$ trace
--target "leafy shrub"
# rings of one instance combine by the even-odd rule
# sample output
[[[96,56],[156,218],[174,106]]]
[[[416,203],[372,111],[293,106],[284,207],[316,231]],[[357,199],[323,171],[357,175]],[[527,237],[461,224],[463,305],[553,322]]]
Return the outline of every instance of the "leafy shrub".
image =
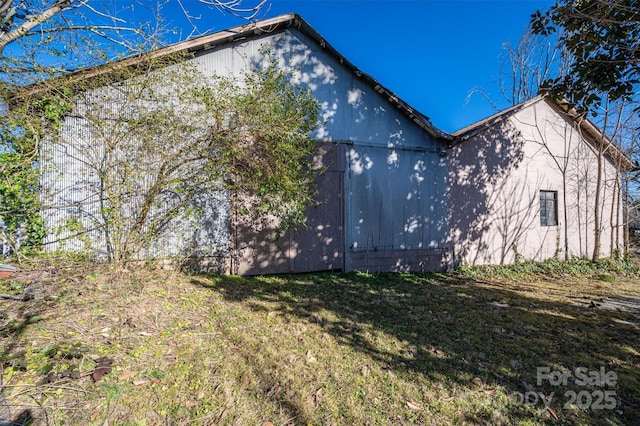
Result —
[[[492,279],[499,278],[511,280],[531,280],[541,277],[554,277],[569,276],[591,278],[609,282],[614,281],[617,275],[632,276],[640,276],[640,269],[629,257],[619,259],[603,258],[593,262],[585,258],[575,258],[568,261],[563,261],[553,258],[542,262],[526,261],[509,265],[497,265],[468,267],[468,265],[461,265],[454,273],[473,279]]]

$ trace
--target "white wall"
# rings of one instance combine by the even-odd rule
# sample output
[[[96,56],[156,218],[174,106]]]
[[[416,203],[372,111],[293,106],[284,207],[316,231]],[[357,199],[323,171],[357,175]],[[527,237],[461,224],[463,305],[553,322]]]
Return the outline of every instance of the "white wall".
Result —
[[[568,241],[568,257],[590,257],[593,250],[594,221],[593,216],[597,163],[593,146],[583,141],[579,132],[545,100],[541,100],[511,114],[455,147],[452,151],[449,161],[450,240],[454,246],[456,259],[470,264],[511,264],[518,254],[523,260],[542,260],[557,256],[563,260],[565,256],[565,242]],[[609,256],[611,249],[611,230],[609,218],[616,174],[613,166],[606,158],[603,162],[603,181],[601,201],[601,256]],[[540,190],[558,191],[558,226],[541,226],[539,195]],[[565,241],[565,227],[568,237]]]

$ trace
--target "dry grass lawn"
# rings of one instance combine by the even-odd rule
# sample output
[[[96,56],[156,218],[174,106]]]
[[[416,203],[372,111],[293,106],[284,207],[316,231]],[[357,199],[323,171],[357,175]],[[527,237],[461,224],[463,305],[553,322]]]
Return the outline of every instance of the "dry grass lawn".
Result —
[[[114,271],[105,265],[58,263],[33,265],[0,284],[0,293],[22,294],[27,286],[31,300],[0,299],[0,423],[71,425],[397,425],[401,424],[536,425],[631,425],[640,420],[640,280],[606,275],[593,278],[557,277],[473,278],[469,275],[360,274],[324,274],[244,278],[194,275],[157,269]],[[563,373],[566,383],[553,383]]]

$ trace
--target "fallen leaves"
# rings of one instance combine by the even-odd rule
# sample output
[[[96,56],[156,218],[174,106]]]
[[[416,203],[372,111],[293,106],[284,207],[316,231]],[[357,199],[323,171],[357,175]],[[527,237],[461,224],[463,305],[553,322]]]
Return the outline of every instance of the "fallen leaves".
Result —
[[[92,378],[94,382],[97,382],[103,379],[104,376],[112,372],[112,367],[109,365],[100,365],[94,369],[91,375]]]
[[[366,365],[362,367],[361,372],[361,373],[363,377],[368,377],[370,373],[370,368]]]
[[[460,321],[443,324],[440,315],[444,302],[437,294],[461,289],[429,284],[430,297],[415,290],[412,303],[396,306],[400,296],[389,297],[389,307],[380,296],[398,289],[406,294],[405,283],[382,283],[374,288],[377,294],[364,293],[356,277],[337,285],[297,286],[286,284],[287,302],[283,302],[281,286],[252,282],[259,289],[261,309],[256,309],[256,298],[227,301],[221,284],[219,290],[201,290],[165,277],[158,281],[150,275],[141,294],[104,284],[102,290],[93,285],[82,289],[84,296],[101,309],[77,309],[85,304],[73,287],[69,290],[76,299],[59,302],[67,311],[41,313],[54,320],[26,330],[27,356],[17,348],[11,353],[11,370],[5,369],[5,380],[47,381],[32,393],[47,393],[51,406],[77,398],[82,404],[85,424],[122,423],[133,416],[152,419],[160,413],[176,425],[193,416],[207,416],[212,424],[238,423],[269,426],[293,423],[281,409],[285,403],[301,406],[315,426],[331,416],[337,424],[354,424],[353,418],[370,420],[370,424],[452,423],[449,413],[456,413],[463,408],[490,407],[505,424],[519,420],[512,415],[510,394],[542,390],[535,383],[533,357],[520,351],[540,342],[531,338],[533,332],[540,333],[554,345],[544,349],[554,363],[570,363],[574,360],[563,339],[539,317],[524,317],[523,302],[478,290],[477,317],[464,307],[447,306],[449,316]],[[567,421],[567,411],[560,411],[555,398],[553,406],[522,406],[522,414],[536,423]],[[324,303],[307,312],[305,306],[287,305],[290,298],[311,292]],[[511,329],[520,338],[512,348],[501,345]],[[577,422],[600,414],[596,412],[570,414]],[[80,372],[82,382],[71,383],[73,368]],[[354,312],[351,305],[361,308],[366,303],[372,312]],[[367,317],[377,318],[379,308],[383,323],[366,322]],[[604,317],[609,322],[633,331],[631,326]],[[107,410],[109,400],[119,404],[115,412]],[[493,306],[486,302],[492,299],[511,307]],[[629,365],[623,359],[614,368],[620,370]],[[108,354],[113,364],[96,358]],[[53,370],[34,369],[51,363]],[[234,292],[240,284],[230,283],[229,290]],[[635,342],[635,335],[624,335],[626,340]],[[0,319],[6,309],[0,302]],[[123,331],[123,324],[136,327]],[[394,281],[403,277],[382,277]],[[618,414],[623,421],[632,417]]]
[[[123,380],[127,380],[133,377],[136,374],[132,371],[127,371],[129,372],[124,373],[117,378],[122,381]]]
[[[317,360],[310,350],[308,350],[306,354],[306,360],[307,364],[317,364],[318,361]]]
[[[479,387],[484,387],[484,382],[478,377],[474,377],[471,381],[471,383]]]
[[[493,395],[496,393],[496,389],[492,388],[490,388],[484,383],[482,379],[478,377],[474,377],[471,381],[472,384],[481,388],[484,393],[488,395]]]
[[[430,349],[430,353],[440,358],[444,358],[446,356],[445,352],[440,349],[435,347],[436,346],[431,346]]]
[[[97,365],[91,374],[91,376],[94,382],[97,382],[103,379],[104,376],[112,372],[112,367],[111,365],[113,361],[108,358],[100,358],[96,360]]]
[[[559,418],[557,414],[555,412],[551,407],[547,406],[546,408],[548,413],[549,413],[550,417],[557,421]]]
[[[422,410],[423,409],[422,405],[419,404],[411,400],[407,400],[409,401],[406,401],[406,406],[410,409],[416,411]]]

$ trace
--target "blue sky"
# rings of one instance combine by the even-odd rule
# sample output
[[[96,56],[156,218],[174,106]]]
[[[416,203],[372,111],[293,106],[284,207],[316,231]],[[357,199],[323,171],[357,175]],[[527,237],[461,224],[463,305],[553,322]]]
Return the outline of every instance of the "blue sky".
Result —
[[[496,112],[479,94],[466,99],[473,88],[483,89],[502,107],[508,106],[499,93],[496,83],[499,77],[501,46],[507,40],[515,44],[527,26],[531,14],[538,9],[547,9],[553,2],[544,0],[413,0],[409,1],[377,0],[270,0],[268,11],[261,13],[260,19],[292,12],[299,14],[331,44],[357,67],[375,78],[415,108],[430,117],[435,126],[447,132],[452,132]],[[196,0],[183,0],[183,4],[196,14],[203,11],[200,23],[201,29],[210,28],[220,30],[243,23],[242,20],[204,9]]]

